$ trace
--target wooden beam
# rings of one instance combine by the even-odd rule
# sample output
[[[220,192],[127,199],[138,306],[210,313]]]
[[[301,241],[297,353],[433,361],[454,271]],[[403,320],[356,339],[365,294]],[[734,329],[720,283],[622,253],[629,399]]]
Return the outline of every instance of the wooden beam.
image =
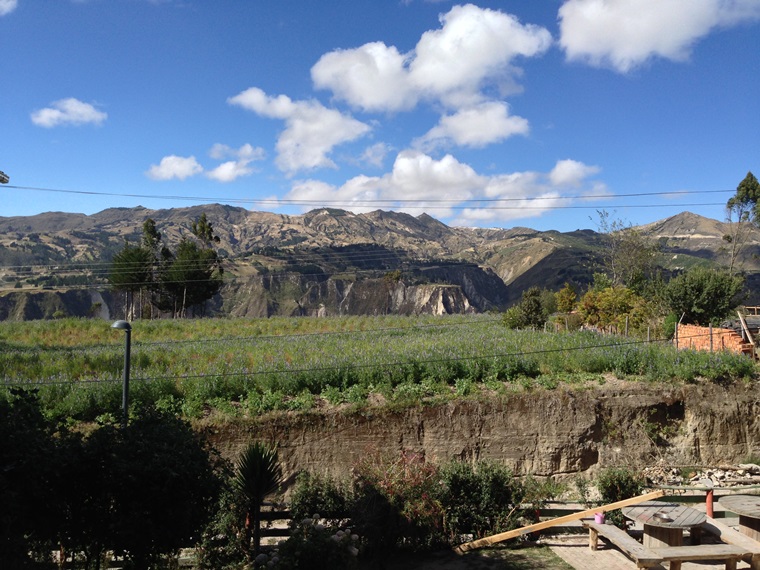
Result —
[[[454,548],[454,551],[461,554],[469,551],[487,546],[526,534],[554,526],[592,516],[596,513],[619,509],[628,506],[655,499],[664,496],[664,490],[659,490],[628,499],[582,511],[568,515],[512,530],[462,544]]]
[[[754,347],[756,344],[754,339],[750,331],[742,313],[739,311],[737,311],[738,316],[743,329],[746,334],[749,341]]]

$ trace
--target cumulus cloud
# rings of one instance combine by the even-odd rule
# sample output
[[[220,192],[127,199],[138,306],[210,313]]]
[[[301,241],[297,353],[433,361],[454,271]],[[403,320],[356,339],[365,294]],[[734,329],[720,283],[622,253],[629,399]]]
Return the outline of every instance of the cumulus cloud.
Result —
[[[234,181],[238,178],[252,174],[254,172],[253,168],[249,166],[247,162],[237,161],[228,161],[221,164],[212,170],[207,172],[206,175],[210,179],[225,183]]]
[[[261,147],[254,147],[247,143],[237,149],[228,146],[220,143],[216,143],[212,147],[209,152],[210,157],[217,160],[223,160],[228,158],[232,158],[241,161],[248,161],[263,160],[266,156],[266,152]]]
[[[559,187],[569,187],[576,188],[580,187],[587,178],[598,173],[600,169],[595,166],[588,166],[581,162],[570,159],[565,159],[557,162],[555,166],[549,173],[549,179],[552,185]]]
[[[452,114],[443,116],[437,126],[415,141],[414,145],[426,149],[447,145],[453,143],[457,145],[477,148],[501,141],[514,135],[526,135],[529,131],[529,124],[527,120],[521,117],[509,115],[509,109],[506,103],[494,101],[460,109]]]
[[[483,97],[479,90],[487,85],[506,85],[514,82],[515,70],[512,63],[518,56],[531,57],[543,53],[550,47],[552,40],[550,33],[542,27],[522,24],[513,15],[468,4],[454,7],[447,13],[440,16],[441,28],[423,33],[416,47],[410,53],[402,54],[394,47],[378,42],[366,44],[356,49],[334,51],[325,55],[312,67],[312,80],[317,88],[331,90],[336,97],[357,108],[367,111],[398,111],[411,109],[422,99],[437,101],[455,107],[481,102]]]
[[[294,101],[285,95],[269,96],[259,88],[252,87],[228,99],[228,103],[244,108],[261,116],[285,121],[285,128],[280,134],[276,143],[277,157],[275,163],[283,171],[291,175],[300,170],[311,170],[319,168],[337,168],[329,155],[336,146],[358,139],[370,131],[370,126],[336,110],[327,108],[317,101]]]
[[[478,225],[488,222],[501,222],[515,219],[538,216],[561,204],[568,204],[568,196],[563,194],[569,187],[573,188],[573,197],[581,196],[584,191],[605,189],[604,183],[590,178],[599,172],[599,168],[570,160],[559,161],[549,172],[520,172],[488,176],[477,173],[473,168],[449,155],[436,159],[422,152],[409,150],[399,153],[390,172],[378,177],[360,176],[352,178],[339,187],[317,180],[304,180],[294,183],[286,198],[290,200],[303,200],[312,203],[336,203],[357,213],[376,210],[378,200],[384,201],[384,206],[414,214],[433,211],[439,218],[455,216],[453,225]]]
[[[18,4],[17,0],[0,0],[0,17],[4,16],[12,12],[16,9]]]
[[[107,118],[107,113],[98,110],[95,106],[88,103],[83,102],[75,98],[68,98],[53,102],[50,106],[33,112],[31,115],[31,119],[34,124],[46,128],[50,128],[62,125],[75,125],[90,124],[101,125]]]
[[[203,169],[194,156],[186,157],[182,157],[174,155],[170,155],[163,158],[158,165],[152,165],[146,173],[150,179],[162,181],[174,179],[184,180],[195,175],[202,173]]]
[[[565,51],[568,59],[583,61],[596,66],[609,66],[621,72],[626,72],[654,57],[678,61],[688,58],[695,43],[716,28],[732,26],[741,22],[760,19],[760,3],[755,0],[690,0],[687,5],[681,0],[567,0],[559,9],[560,31],[560,45]]]
[[[379,168],[383,166],[384,161],[391,149],[389,144],[380,142],[366,148],[360,157],[359,162]]]
[[[312,80],[316,88],[331,90],[337,98],[365,111],[394,111],[409,110],[417,104],[419,94],[411,83],[407,67],[407,56],[400,54],[396,48],[379,42],[365,44],[359,48],[333,51],[322,56],[311,70]]]
[[[234,160],[228,160],[210,171],[206,172],[206,176],[211,179],[221,182],[231,182],[241,177],[251,175],[255,170],[250,166],[250,162],[262,160],[266,157],[265,151],[259,147],[254,147],[249,144],[245,144],[238,149],[235,149],[223,144],[217,143],[211,149],[209,153],[210,157],[217,160],[222,160],[230,158]]]

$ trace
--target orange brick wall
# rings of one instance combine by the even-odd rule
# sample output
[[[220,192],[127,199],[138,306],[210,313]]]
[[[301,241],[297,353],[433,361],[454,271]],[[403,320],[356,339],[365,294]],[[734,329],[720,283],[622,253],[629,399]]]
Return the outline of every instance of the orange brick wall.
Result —
[[[682,349],[689,349],[705,351],[710,351],[710,331],[709,327],[702,327],[694,325],[678,325],[678,347]],[[745,352],[746,344],[740,335],[731,329],[717,328],[712,328],[712,345],[714,351],[727,350],[739,353]]]

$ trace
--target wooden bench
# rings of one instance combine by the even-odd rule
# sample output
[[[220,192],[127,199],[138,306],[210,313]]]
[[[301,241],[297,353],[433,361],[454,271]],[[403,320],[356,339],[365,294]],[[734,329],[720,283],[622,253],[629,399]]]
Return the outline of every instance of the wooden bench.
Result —
[[[714,561],[725,561],[725,566],[726,570],[736,570],[738,561],[747,554],[746,550],[740,547],[727,544],[710,544],[706,545],[661,547],[649,549],[655,554],[660,557],[663,562],[670,562],[669,570],[681,570],[682,562],[689,561],[707,560]]]
[[[742,558],[749,563],[752,570],[760,570],[760,543],[717,520],[707,517],[706,521],[700,526],[704,532],[712,534],[719,538],[722,542],[742,548],[748,552]]]
[[[583,527],[589,529],[589,545],[592,550],[597,550],[598,546],[598,539],[600,535],[604,537],[616,546],[635,562],[638,568],[650,568],[659,564],[663,559],[661,556],[644,546],[629,535],[623,530],[613,525],[603,524],[583,520]]]

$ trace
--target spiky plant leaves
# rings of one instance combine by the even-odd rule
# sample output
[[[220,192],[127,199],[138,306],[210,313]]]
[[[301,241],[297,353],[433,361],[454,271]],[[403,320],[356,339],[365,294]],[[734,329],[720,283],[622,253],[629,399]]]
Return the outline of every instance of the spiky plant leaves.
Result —
[[[276,448],[268,446],[262,443],[257,442],[248,445],[239,458],[234,480],[234,485],[244,501],[247,515],[246,525],[246,544],[250,544],[251,532],[253,536],[253,552],[257,554],[260,549],[260,512],[262,504],[265,498],[278,490],[283,480],[282,472]]]

